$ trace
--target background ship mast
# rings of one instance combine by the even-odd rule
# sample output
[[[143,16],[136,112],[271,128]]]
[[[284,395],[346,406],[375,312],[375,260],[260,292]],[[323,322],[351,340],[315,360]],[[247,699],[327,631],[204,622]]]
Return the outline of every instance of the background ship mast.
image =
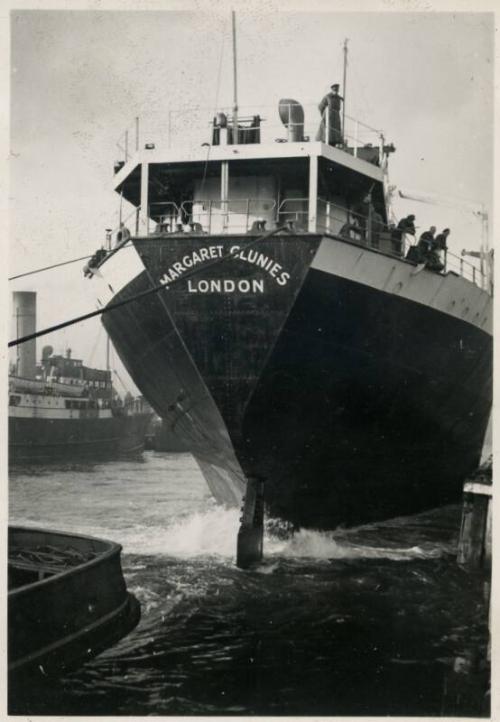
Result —
[[[347,61],[348,48],[347,47],[348,40],[347,37],[344,41],[343,52],[343,56],[344,60],[343,65],[343,82],[342,95],[343,99],[342,110],[342,131],[344,138],[344,144],[347,145],[347,140],[345,130],[346,99],[346,83]]]
[[[106,370],[110,372],[110,346],[111,342],[108,334],[106,334]],[[109,252],[111,250],[112,240],[112,229],[106,227],[106,248]],[[122,197],[120,200],[120,204],[119,223],[121,228],[122,210]]]

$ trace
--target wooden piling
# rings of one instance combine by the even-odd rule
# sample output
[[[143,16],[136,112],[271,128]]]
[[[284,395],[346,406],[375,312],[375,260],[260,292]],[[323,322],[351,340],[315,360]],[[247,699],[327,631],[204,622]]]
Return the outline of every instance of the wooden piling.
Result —
[[[492,541],[492,500],[493,496],[492,473],[492,462],[491,458],[483,465],[465,482],[463,490],[463,506],[462,521],[459,540],[457,560],[459,564],[475,569],[489,571],[491,567]]]

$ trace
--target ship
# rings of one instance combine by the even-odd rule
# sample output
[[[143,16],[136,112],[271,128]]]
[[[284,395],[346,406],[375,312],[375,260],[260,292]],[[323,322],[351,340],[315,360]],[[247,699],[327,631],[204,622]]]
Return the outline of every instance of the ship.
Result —
[[[444,249],[437,264],[422,262],[414,234],[400,231],[391,223],[387,169],[393,148],[378,131],[373,142],[357,141],[357,132],[328,133],[299,101],[284,97],[273,110],[282,130],[266,123],[258,109],[244,117],[235,106],[210,118],[193,109],[185,128],[191,142],[144,142],[136,135],[136,150],[115,165],[114,190],[133,207],[131,229],[125,224],[111,251],[98,253],[89,266],[99,299],[108,291],[103,323],[127,371],[165,425],[193,454],[216,500],[228,506],[243,506],[242,528],[262,528],[262,511],[292,527],[325,530],[403,515],[460,500],[463,479],[478,466],[492,402],[492,281],[485,263],[478,267]]]
[[[54,354],[51,346],[44,347],[40,364],[36,365],[36,351],[35,340],[21,346],[9,380],[9,463],[49,462],[82,459],[109,459],[121,456],[141,453],[144,448],[146,432],[152,416],[152,410],[144,399],[129,397],[124,404],[114,389],[110,370],[92,368],[84,365],[81,359],[72,358],[71,348],[63,355]],[[15,314],[18,328],[22,332],[34,329],[36,322],[36,294],[32,292],[15,292],[14,297]]]

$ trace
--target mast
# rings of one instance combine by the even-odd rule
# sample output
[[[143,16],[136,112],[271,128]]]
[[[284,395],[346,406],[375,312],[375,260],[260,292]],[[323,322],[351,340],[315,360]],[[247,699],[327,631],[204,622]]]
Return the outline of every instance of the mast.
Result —
[[[231,11],[232,21],[232,33],[233,55],[233,144],[237,144],[239,139],[238,136],[238,111],[237,88],[237,60],[236,37],[236,30],[235,11]]]
[[[346,144],[345,125],[345,119],[346,97],[346,82],[347,60],[348,49],[347,46],[348,40],[347,37],[344,41],[343,52],[344,59],[343,66],[343,84],[342,95],[343,99],[342,110],[342,133],[344,140],[344,144]]]
[[[110,338],[108,334],[106,334],[106,370],[110,372]],[[112,238],[112,229],[108,228],[106,230],[106,241],[107,251],[111,250]],[[121,217],[122,213],[121,202],[122,198],[120,201],[120,228],[121,226]],[[123,190],[122,195],[123,197]]]

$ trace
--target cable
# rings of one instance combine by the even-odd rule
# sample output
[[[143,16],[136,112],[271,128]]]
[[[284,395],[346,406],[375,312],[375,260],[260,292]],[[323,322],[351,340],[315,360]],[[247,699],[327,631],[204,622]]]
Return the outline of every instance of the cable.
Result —
[[[120,382],[125,392],[126,393],[130,393],[130,391],[125,384],[118,373],[119,372],[115,369],[113,369],[113,373],[115,374],[117,378]]]
[[[167,284],[160,284],[137,294],[129,298],[110,304],[104,308],[97,310],[55,325],[42,330],[8,342],[8,347],[10,348],[78,323],[103,314],[128,304],[134,301],[166,289],[175,284],[221,263],[230,258],[237,256],[241,249],[239,249],[225,255],[189,272]],[[286,226],[281,226],[255,239],[246,245],[245,249],[250,247],[274,235],[278,232],[283,230],[287,230]]]
[[[55,268],[78,262],[92,258],[94,254],[82,257],[55,264],[37,269],[14,276],[8,278],[8,282],[14,280],[27,276],[46,271]],[[124,244],[123,248],[127,244]],[[129,248],[133,248],[130,245]]]
[[[20,278],[38,273],[55,268],[81,261],[90,259],[93,256],[91,255],[86,256],[59,263],[48,266],[13,276],[8,278],[9,281],[15,280]]]
[[[102,331],[102,326],[100,326],[99,329],[95,342],[89,357],[88,360],[89,365],[93,364],[93,362],[96,350],[100,340]]]

